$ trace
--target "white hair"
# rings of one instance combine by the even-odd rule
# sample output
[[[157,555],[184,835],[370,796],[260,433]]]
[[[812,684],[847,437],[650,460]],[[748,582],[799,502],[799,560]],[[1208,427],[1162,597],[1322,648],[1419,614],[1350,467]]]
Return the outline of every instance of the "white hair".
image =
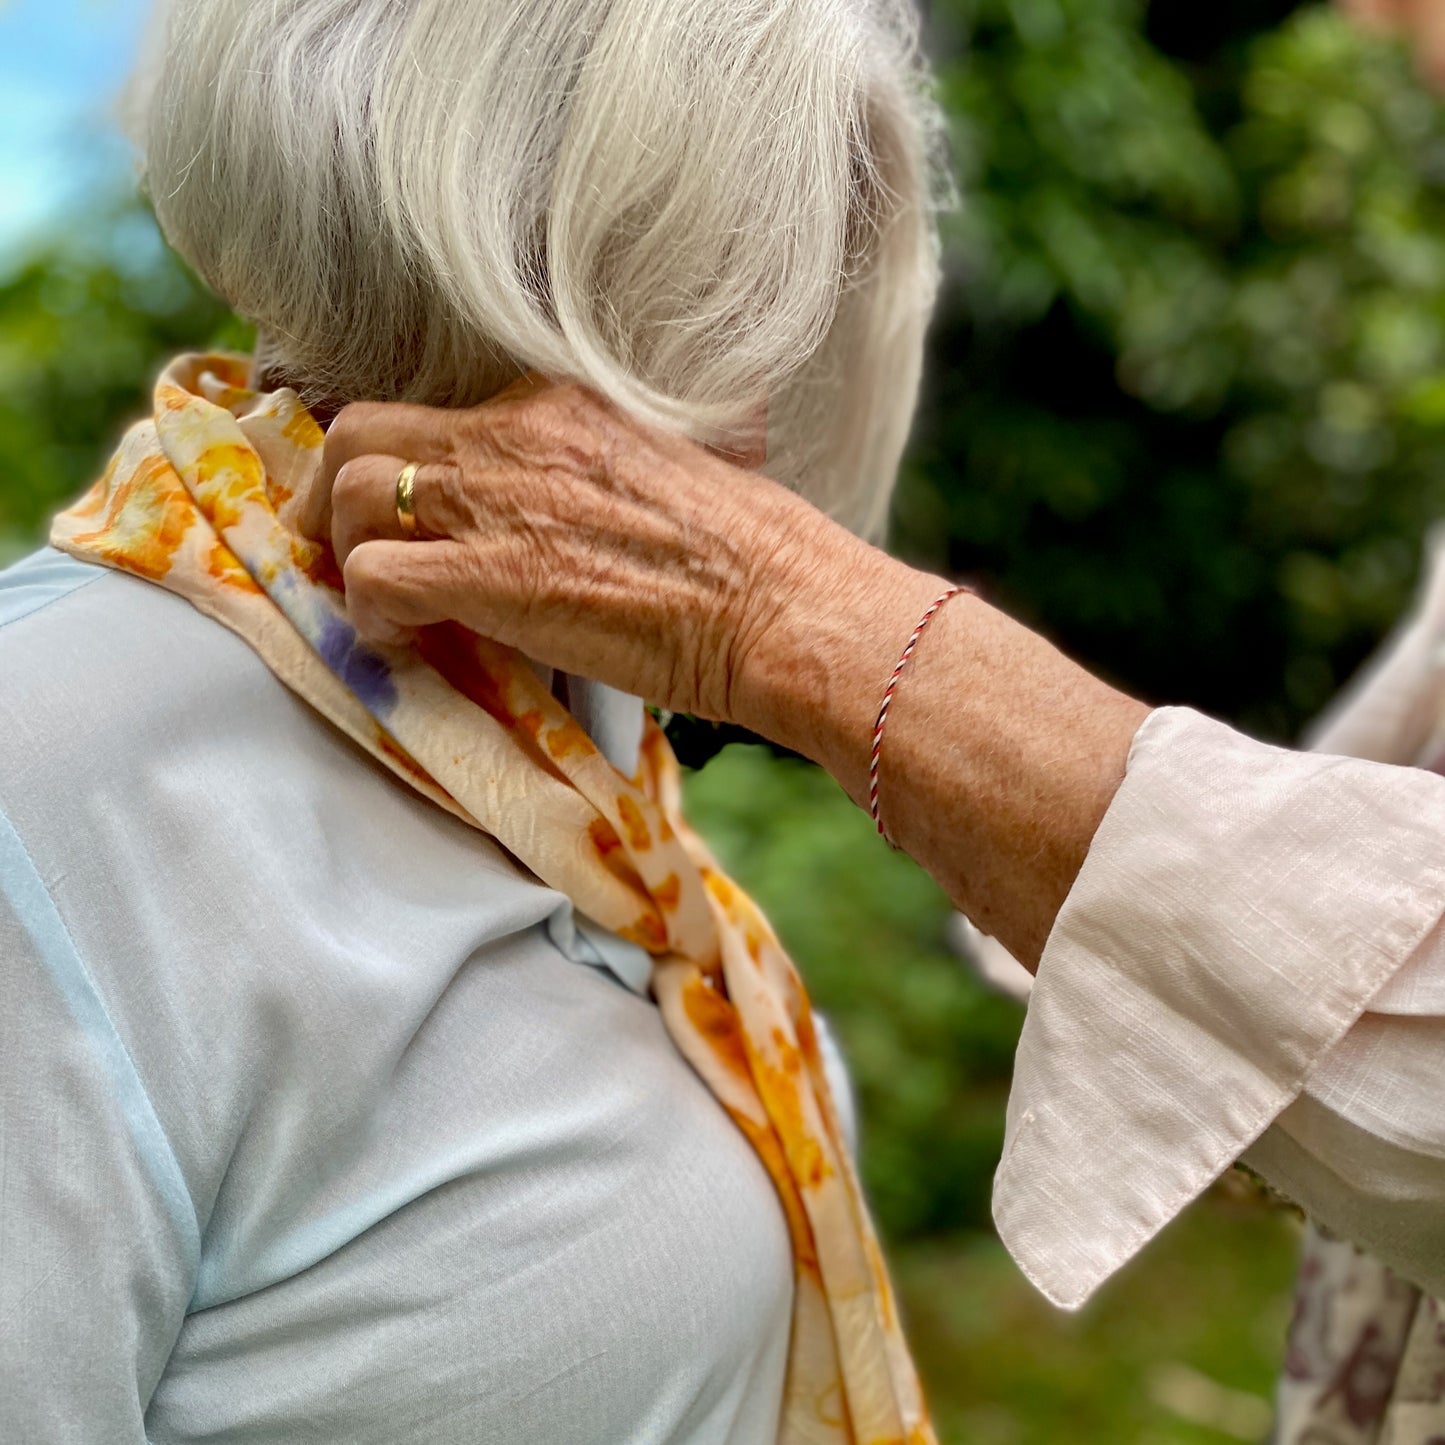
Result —
[[[473,405],[527,369],[583,382],[639,416],[714,443],[741,437],[767,401],[767,471],[861,532],[881,523],[915,403],[924,331],[936,286],[934,111],[908,0],[166,0],[129,100],[144,182],[168,240],[234,309],[258,325],[277,364],[315,397]]]

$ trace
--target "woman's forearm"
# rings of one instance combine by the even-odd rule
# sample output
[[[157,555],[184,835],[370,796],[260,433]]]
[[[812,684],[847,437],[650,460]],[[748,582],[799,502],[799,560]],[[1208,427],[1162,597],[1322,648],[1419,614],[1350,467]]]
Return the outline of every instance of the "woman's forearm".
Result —
[[[1130,742],[1149,709],[1096,679],[1039,637],[969,593],[954,598],[934,617],[901,681],[888,717],[880,771],[880,815],[892,839],[931,873],[969,917],[1032,969],[1123,773]],[[916,621],[946,585],[942,578],[909,568],[814,514],[797,543],[776,558],[757,606],[767,621],[753,627],[730,694],[735,721],[806,755],[832,773],[858,804],[866,806],[871,740],[884,686]]]

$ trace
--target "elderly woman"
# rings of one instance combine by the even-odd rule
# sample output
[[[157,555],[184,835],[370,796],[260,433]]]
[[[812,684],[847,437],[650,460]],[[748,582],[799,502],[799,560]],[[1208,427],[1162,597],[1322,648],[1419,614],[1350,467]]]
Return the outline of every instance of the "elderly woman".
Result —
[[[724,5],[658,0],[174,0],[158,28],[134,101],[147,183],[169,238],[261,334],[257,358],[182,357],[92,492],[56,522],[55,545],[0,577],[0,1124],[0,1439],[164,1445],[190,1441],[871,1442],[932,1440],[845,1141],[846,1121],[805,993],[765,921],[684,826],[669,752],[637,700],[588,681],[588,642],[569,676],[447,625],[395,646],[358,639],[330,546],[322,426],[356,398],[463,406],[493,396],[531,369],[571,376],[738,459],[767,453],[771,472],[863,527],[880,512],[908,422],[934,275],[925,88],[902,0],[766,0]]]

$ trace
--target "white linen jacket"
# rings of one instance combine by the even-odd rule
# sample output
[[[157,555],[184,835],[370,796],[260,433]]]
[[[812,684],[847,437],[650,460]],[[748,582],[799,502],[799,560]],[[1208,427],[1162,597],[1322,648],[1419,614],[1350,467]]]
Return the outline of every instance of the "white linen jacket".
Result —
[[[1445,779],[1428,769],[1445,765],[1445,533],[1430,544],[1427,579],[1414,612],[1314,734],[1311,753],[1272,748],[1184,708],[1153,712],[1134,739],[1124,781],[1105,816],[1043,953],[1019,1047],[993,1204],[998,1233],[1027,1276],[1056,1304],[1073,1309],[1240,1157],[1322,1226],[1363,1246],[1429,1295],[1445,1295]]]

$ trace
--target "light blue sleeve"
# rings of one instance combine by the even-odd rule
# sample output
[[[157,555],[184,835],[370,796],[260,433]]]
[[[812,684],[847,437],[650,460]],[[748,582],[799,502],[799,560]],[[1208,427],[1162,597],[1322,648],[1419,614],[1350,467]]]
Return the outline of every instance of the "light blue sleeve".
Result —
[[[198,1257],[198,1225],[182,1173],[120,1033],[19,833],[0,813],[0,1440],[41,1445],[140,1445],[145,1439],[144,1414],[185,1317]]]

